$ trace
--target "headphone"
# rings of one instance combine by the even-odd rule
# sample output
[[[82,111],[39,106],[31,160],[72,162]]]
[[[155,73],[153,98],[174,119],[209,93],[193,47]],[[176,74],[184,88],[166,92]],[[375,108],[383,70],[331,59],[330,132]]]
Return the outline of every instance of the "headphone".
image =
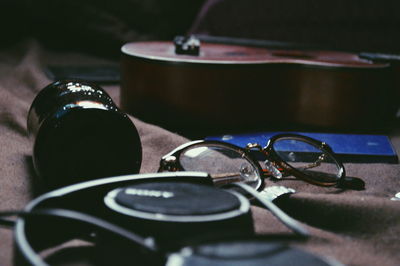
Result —
[[[49,265],[39,253],[72,239],[78,238],[96,244],[96,265],[165,265],[169,266],[182,265],[285,265],[294,261],[301,262],[305,265],[341,265],[287,245],[286,239],[305,240],[309,234],[302,226],[285,214],[270,201],[262,198],[257,191],[244,184],[233,184],[227,188],[214,187],[210,175],[200,172],[167,172],[163,173],[127,175],[99,179],[76,184],[50,191],[31,201],[22,212],[0,213],[0,217],[11,215],[19,215],[15,223],[14,234],[16,264],[42,266]],[[256,200],[296,233],[285,237],[256,236],[254,232],[250,200]]]

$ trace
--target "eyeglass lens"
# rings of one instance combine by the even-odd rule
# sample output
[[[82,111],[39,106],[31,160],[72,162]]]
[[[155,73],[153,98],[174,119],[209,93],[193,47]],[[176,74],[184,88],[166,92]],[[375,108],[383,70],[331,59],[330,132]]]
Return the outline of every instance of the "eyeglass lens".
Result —
[[[303,141],[296,139],[278,139],[273,145],[274,150],[280,159],[292,167],[306,175],[310,178],[320,182],[324,182],[332,183],[338,181],[340,174],[340,168],[331,155],[320,148]]]
[[[192,146],[183,151],[180,156],[179,161],[184,170],[189,171],[201,171],[209,173],[216,185],[222,185],[234,182],[243,182],[257,189],[261,182],[261,178],[260,173],[256,165],[242,153],[240,151],[232,149],[223,145],[208,145],[202,144],[198,146]]]

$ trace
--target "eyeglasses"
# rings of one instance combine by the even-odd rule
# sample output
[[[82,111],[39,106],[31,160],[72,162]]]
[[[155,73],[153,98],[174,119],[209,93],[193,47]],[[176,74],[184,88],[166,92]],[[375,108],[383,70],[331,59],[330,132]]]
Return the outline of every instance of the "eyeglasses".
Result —
[[[268,144],[264,147],[256,143],[249,144],[244,148],[220,141],[211,141],[203,140],[193,141],[180,146],[161,158],[159,172],[168,171],[200,171],[207,172],[213,179],[215,185],[223,185],[235,182],[243,182],[258,190],[262,189],[264,177],[271,177],[275,179],[282,179],[288,176],[293,176],[312,184],[322,186],[340,186],[344,184],[345,174],[345,169],[342,163],[338,160],[330,147],[325,143],[309,137],[295,134],[278,134],[269,139]],[[253,151],[258,151],[262,156],[263,168],[255,157]]]

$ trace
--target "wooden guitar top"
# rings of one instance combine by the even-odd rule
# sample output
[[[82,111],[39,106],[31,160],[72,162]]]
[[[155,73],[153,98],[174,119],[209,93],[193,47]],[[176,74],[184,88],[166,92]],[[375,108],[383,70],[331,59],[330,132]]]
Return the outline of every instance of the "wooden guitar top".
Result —
[[[308,50],[295,50],[271,49],[256,47],[250,47],[235,45],[228,45],[213,43],[201,43],[201,48],[199,56],[189,55],[176,55],[173,43],[169,42],[155,41],[153,42],[136,42],[125,44],[121,50],[123,54],[139,58],[153,60],[175,63],[223,64],[273,64],[277,63],[292,64],[298,64],[331,67],[352,68],[379,68],[388,67],[390,64],[373,62],[368,60],[359,58],[357,54],[353,53],[336,51]]]

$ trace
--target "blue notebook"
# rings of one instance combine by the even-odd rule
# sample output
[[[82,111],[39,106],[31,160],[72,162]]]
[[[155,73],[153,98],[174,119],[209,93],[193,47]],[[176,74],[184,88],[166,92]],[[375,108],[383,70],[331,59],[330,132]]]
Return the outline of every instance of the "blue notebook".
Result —
[[[370,163],[398,163],[398,157],[392,145],[388,136],[382,135],[350,134],[322,133],[289,132],[288,132],[259,132],[261,133],[242,134],[232,135],[214,136],[206,137],[205,140],[217,140],[227,142],[244,148],[249,143],[258,143],[263,146],[265,146],[269,138],[276,134],[285,133],[293,133],[310,137],[327,143],[343,162]]]

